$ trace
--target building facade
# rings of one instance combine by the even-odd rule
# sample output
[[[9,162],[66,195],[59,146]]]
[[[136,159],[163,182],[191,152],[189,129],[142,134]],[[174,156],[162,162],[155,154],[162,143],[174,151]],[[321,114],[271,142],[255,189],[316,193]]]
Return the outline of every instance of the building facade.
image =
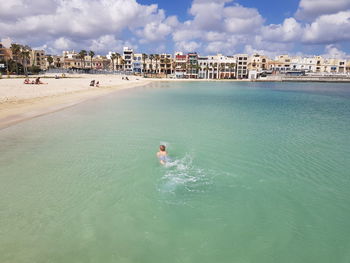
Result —
[[[234,56],[236,60],[237,65],[236,66],[236,78],[239,79],[244,79],[248,78],[248,54],[238,54]]]

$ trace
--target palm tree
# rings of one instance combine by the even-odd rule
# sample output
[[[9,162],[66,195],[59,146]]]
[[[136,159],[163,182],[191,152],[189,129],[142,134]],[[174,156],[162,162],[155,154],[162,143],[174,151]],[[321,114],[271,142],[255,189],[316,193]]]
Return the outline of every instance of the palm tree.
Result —
[[[232,76],[233,71],[234,73],[235,63],[231,63],[229,64],[230,74],[230,78],[234,78]]]
[[[54,60],[52,56],[49,55],[47,58],[47,62],[49,63],[49,68],[50,68],[52,63],[53,63]]]
[[[87,52],[86,50],[82,50],[79,52],[79,56],[81,60],[83,70],[85,67],[85,56],[87,56]]]
[[[93,58],[95,55],[94,51],[91,51],[90,49],[89,54],[91,62],[91,70],[92,68],[92,62]]]
[[[112,53],[111,57],[112,65],[112,69],[113,73],[115,69],[114,66],[114,61],[117,57],[115,53]]]
[[[208,80],[209,76],[208,74],[209,70],[209,66],[208,63],[205,67],[206,73],[206,77]]]
[[[148,55],[143,53],[142,55],[143,65],[143,73],[145,74],[143,74],[145,77],[146,64],[146,60],[148,56],[146,56]]]
[[[119,67],[119,61],[121,57],[121,55],[120,54],[116,52],[115,54],[116,56],[116,63],[117,61],[116,66],[117,71]]]
[[[158,69],[158,62],[160,58],[159,54],[155,54],[154,57],[154,58],[156,62],[156,74],[159,74]]]
[[[59,69],[61,66],[60,60],[59,56],[56,60],[56,63],[58,64],[56,64]]]
[[[153,72],[153,61],[155,57],[155,55],[154,54],[150,54],[149,57],[150,61],[151,61],[150,65],[151,75]]]
[[[12,52],[13,58],[13,59],[16,63],[16,73],[18,76],[19,71],[18,73],[18,63],[17,65],[18,61],[19,55],[21,51],[21,46],[18,44],[11,44],[11,48],[10,48]]]
[[[21,50],[20,51],[19,56],[21,59],[22,64],[24,69],[24,72],[27,77],[28,74],[28,67],[27,69],[28,60],[30,59],[30,55],[29,48],[28,46],[21,46]]]
[[[165,65],[165,68],[166,78],[168,78],[168,65],[171,61],[167,58],[166,57],[164,61]]]
[[[120,58],[120,64],[124,71],[125,71],[124,67],[125,63],[125,61],[121,56]]]

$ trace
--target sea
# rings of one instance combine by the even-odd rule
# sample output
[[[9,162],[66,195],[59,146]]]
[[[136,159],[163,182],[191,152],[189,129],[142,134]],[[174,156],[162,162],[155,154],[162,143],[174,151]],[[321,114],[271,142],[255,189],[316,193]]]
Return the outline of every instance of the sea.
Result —
[[[143,87],[119,91],[104,97],[96,98],[72,107],[19,123],[0,131],[0,262],[5,263],[65,263],[69,262],[166,263],[309,263],[350,262],[350,85],[337,83],[188,82],[155,82]],[[164,166],[155,158],[160,144],[166,145],[171,161]]]

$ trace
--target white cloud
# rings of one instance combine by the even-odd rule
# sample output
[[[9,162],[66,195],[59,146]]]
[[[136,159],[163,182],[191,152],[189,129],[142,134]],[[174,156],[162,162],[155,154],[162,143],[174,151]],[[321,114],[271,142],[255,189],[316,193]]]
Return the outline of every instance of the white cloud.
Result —
[[[179,23],[176,16],[172,16],[165,19],[162,21],[157,21],[151,22],[145,25],[143,29],[138,31],[137,33],[142,39],[141,38],[141,43],[153,42],[165,40],[168,35],[173,31],[175,27],[179,25]]]
[[[239,5],[234,5],[236,6],[231,6],[224,9],[224,21],[226,30],[231,33],[242,34],[250,34],[254,32],[258,32],[263,24],[264,20],[260,14],[256,9],[252,8],[246,8]]]
[[[274,42],[285,42],[298,41],[302,35],[303,31],[302,26],[293,18],[288,18],[284,20],[283,24],[281,24],[277,25],[273,24],[263,27],[262,34],[265,39]]]
[[[343,51],[338,48],[334,45],[327,45],[325,49],[325,51],[326,53],[321,56],[324,56],[325,58],[329,58],[346,59],[350,59],[350,56],[348,55]]]
[[[329,44],[336,43],[342,41],[350,41],[350,11],[340,12],[335,14],[329,15],[325,15],[318,17],[315,21],[310,24],[306,26],[303,38],[304,43],[319,44]]]
[[[177,27],[177,28],[172,35],[177,47],[187,46],[187,43],[202,43],[203,51],[211,53],[222,52],[232,54],[233,51],[237,49],[238,42],[242,45],[248,42],[252,39],[254,34],[256,34],[261,30],[264,20],[257,10],[253,8],[248,8],[235,4],[227,4],[233,1],[201,1],[195,0],[191,6],[190,13],[193,17],[193,19],[186,21]]]
[[[195,41],[179,41],[181,42],[176,42],[176,49],[180,51],[189,52],[194,52],[198,50],[201,46],[201,44]]]
[[[127,29],[134,32],[144,29],[144,37],[149,40],[156,39],[162,39],[171,32],[171,28],[176,22],[176,18],[171,18],[167,19],[163,10],[159,9],[157,5],[141,5],[135,0],[92,0],[88,1],[80,0],[72,0],[68,1],[62,0],[11,0],[11,1],[0,1],[0,31],[2,35],[11,37],[17,41],[36,45],[46,43],[54,42],[56,49],[59,42],[63,44],[62,49],[68,48],[69,43],[73,48],[75,43],[82,43],[87,44],[87,41],[98,47],[96,40],[111,35],[118,37]],[[16,19],[7,19],[9,16]],[[157,32],[152,31],[157,28]]]
[[[106,50],[115,51],[123,50],[121,49],[125,46],[127,46],[135,49],[138,47],[137,46],[127,41],[119,40],[116,39],[115,36],[111,35],[106,35],[102,36],[97,39],[92,40],[92,44],[89,46],[89,50],[93,50],[98,52],[102,52]]]
[[[235,48],[237,44],[237,42],[235,38],[231,38],[224,41],[213,41],[209,42],[207,46],[205,47],[205,51],[210,54],[223,53],[231,55],[233,55],[235,51]]]
[[[348,0],[301,0],[298,9],[296,13],[296,17],[303,20],[310,21],[311,21],[319,16],[327,14],[332,14],[349,9],[350,9],[350,1]]]
[[[64,37],[61,37],[52,42],[52,46],[54,49],[59,50],[68,50],[74,48],[76,45],[76,43],[75,43],[69,39]]]

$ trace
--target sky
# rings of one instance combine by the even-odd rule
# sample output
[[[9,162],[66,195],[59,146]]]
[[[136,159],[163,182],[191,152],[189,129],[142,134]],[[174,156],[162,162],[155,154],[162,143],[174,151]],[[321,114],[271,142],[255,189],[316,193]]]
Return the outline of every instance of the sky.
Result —
[[[350,0],[183,0],[58,0],[9,0],[0,2],[0,39],[9,38],[16,42],[29,45],[34,48],[44,49],[51,54],[59,54],[64,50],[92,50],[98,54],[105,54],[110,51],[121,53],[124,46],[134,48],[137,53],[172,53],[176,51],[197,52],[203,55],[218,54],[231,55],[239,53],[258,53],[267,55],[272,57],[281,54],[302,55],[306,56],[321,55],[332,57],[350,58]]]

